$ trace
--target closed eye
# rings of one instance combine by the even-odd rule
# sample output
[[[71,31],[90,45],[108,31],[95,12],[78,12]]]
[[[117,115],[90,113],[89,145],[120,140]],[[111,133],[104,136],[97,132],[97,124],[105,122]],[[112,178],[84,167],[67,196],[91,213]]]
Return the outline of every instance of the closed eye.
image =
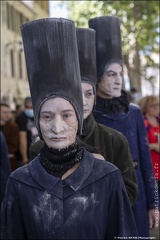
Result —
[[[42,114],[40,117],[41,119],[47,121],[51,121],[52,120],[52,116],[49,114]]]
[[[106,74],[108,75],[106,76],[111,77],[115,77],[117,74],[113,72],[111,72]]]
[[[87,98],[88,97],[89,97],[93,95],[93,93],[91,92],[89,92],[85,94]]]
[[[64,114],[63,115],[63,119],[67,119],[73,116],[74,115],[70,113],[66,113]]]

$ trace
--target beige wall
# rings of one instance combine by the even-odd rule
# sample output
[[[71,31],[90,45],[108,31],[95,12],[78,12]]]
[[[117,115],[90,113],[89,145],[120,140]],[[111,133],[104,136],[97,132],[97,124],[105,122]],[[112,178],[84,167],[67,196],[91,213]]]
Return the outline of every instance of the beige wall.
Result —
[[[22,40],[20,32],[20,26],[24,23],[35,19],[44,18],[49,16],[48,1],[3,1],[1,7],[2,18],[1,29],[2,34],[1,35],[1,101],[8,102],[14,111],[15,102],[22,103],[24,98],[30,95],[27,77],[25,62],[23,49]]]

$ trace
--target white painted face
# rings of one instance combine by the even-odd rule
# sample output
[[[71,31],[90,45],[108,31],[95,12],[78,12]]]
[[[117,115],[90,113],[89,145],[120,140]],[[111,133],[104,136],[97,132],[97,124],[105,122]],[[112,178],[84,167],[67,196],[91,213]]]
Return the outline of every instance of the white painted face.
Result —
[[[122,83],[123,75],[123,71],[121,65],[117,63],[110,64],[106,71],[100,82],[98,84],[97,95],[98,95],[103,98],[107,98],[120,97],[121,95]]]
[[[52,98],[44,102],[41,108],[40,113],[40,129],[44,140],[47,146],[54,149],[62,149],[67,147],[75,142],[78,128],[78,122],[76,114],[74,109],[72,105],[66,100],[62,98],[56,97],[57,98]]]
[[[86,119],[91,113],[93,109],[94,101],[95,96],[93,90],[93,86],[91,84],[82,82],[82,89],[83,103],[84,115],[84,119]]]

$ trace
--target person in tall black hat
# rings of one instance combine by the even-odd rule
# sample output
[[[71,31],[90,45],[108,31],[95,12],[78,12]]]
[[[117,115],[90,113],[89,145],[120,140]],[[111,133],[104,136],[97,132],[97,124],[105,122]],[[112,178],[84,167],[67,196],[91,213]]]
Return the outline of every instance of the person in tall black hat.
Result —
[[[91,19],[89,21],[89,28],[96,30],[96,52],[97,74],[97,91],[96,106],[94,112],[95,119],[98,122],[121,132],[127,138],[135,168],[138,186],[138,196],[134,205],[133,210],[140,238],[141,237],[149,237],[149,228],[158,227],[158,215],[155,210],[156,203],[155,202],[154,185],[155,187],[153,172],[146,133],[142,115],[140,108],[136,105],[129,102],[127,94],[122,88],[123,73],[122,58],[121,42],[120,21],[118,17],[110,16],[104,16]]]
[[[137,187],[134,169],[132,160],[129,149],[128,143],[126,139],[122,134],[117,131],[95,122],[92,112],[95,100],[96,88],[97,77],[96,70],[96,63],[95,40],[95,31],[91,29],[83,28],[77,28],[76,31],[78,49],[80,68],[81,79],[82,87],[83,103],[84,115],[83,128],[82,135],[78,135],[79,139],[96,150],[104,155],[104,159],[112,163],[118,167],[121,171],[122,175],[127,191],[129,197],[132,205],[135,201],[137,196]],[[33,142],[30,148],[30,158],[33,159],[40,153],[40,151],[44,144],[44,141],[39,139],[39,140]],[[97,157],[100,158],[100,156]]]
[[[83,129],[82,134],[80,137],[84,142],[93,147],[100,149],[104,155],[105,160],[109,161],[118,167],[121,171],[122,175],[130,200],[133,205],[137,196],[137,187],[134,169],[129,149],[128,143],[126,139],[122,134],[117,131],[97,123],[94,119],[92,112],[95,101],[97,76],[96,67],[96,59],[95,36],[95,32],[93,29],[81,28],[77,28],[77,39],[79,58],[81,78],[82,88],[83,101],[84,115]]]
[[[2,239],[113,239],[117,236],[126,238],[136,235],[136,229],[131,207],[119,169],[110,163],[97,159],[84,148],[78,146],[76,139],[76,134],[82,130],[83,114],[83,107],[80,74],[76,36],[76,29],[73,21],[64,19],[50,18],[33,21],[22,25],[21,30],[22,34],[30,88],[35,116],[35,121],[40,137],[46,142],[39,155],[27,165],[20,168],[15,171],[10,175],[2,208],[2,221],[1,225],[2,229],[1,234]]]

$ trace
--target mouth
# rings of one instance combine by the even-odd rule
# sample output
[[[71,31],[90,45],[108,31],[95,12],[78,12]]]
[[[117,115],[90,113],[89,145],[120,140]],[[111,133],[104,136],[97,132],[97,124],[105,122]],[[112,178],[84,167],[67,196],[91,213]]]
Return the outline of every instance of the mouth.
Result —
[[[52,141],[58,142],[61,141],[65,141],[66,139],[66,137],[53,137],[49,139]]]
[[[113,91],[118,93],[121,92],[121,89],[117,88],[114,88]]]
[[[122,88],[112,88],[115,90],[120,90]]]

